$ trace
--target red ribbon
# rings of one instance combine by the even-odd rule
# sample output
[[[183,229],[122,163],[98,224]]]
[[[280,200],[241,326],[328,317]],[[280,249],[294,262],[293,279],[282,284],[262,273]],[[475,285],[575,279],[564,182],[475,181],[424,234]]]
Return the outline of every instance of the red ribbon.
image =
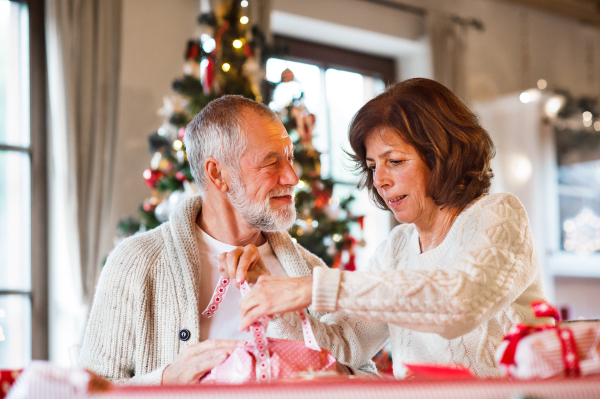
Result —
[[[515,364],[515,355],[518,344],[521,339],[533,333],[546,330],[555,330],[561,343],[565,372],[566,376],[576,376],[580,374],[579,361],[576,349],[576,345],[572,331],[566,328],[560,329],[560,314],[556,308],[543,301],[531,302],[532,311],[536,317],[551,317],[558,323],[555,325],[546,325],[530,326],[523,324],[518,324],[512,327],[504,338],[504,340],[508,340],[509,342],[505,350],[500,363],[508,366]]]

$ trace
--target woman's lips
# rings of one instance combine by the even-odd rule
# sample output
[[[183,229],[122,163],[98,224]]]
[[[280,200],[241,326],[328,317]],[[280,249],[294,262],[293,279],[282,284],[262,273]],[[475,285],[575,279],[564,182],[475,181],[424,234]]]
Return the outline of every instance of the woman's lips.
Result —
[[[387,201],[391,208],[396,207],[401,204],[406,197],[406,195],[402,195],[404,196],[397,196]]]

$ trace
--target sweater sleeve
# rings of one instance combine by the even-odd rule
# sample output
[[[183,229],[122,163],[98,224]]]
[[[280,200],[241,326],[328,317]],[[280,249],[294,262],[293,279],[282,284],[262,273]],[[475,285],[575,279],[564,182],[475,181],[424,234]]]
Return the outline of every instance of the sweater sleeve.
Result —
[[[453,339],[471,331],[517,299],[532,282],[539,271],[539,263],[534,247],[526,212],[516,197],[508,194],[482,200],[483,204],[476,203],[465,225],[472,226],[464,230],[460,249],[449,265],[441,265],[437,270],[410,270],[406,269],[376,272],[341,272],[337,270],[315,269],[313,284],[313,308],[318,311],[338,311],[370,321],[391,323],[400,327],[427,333],[435,333],[447,339]],[[381,260],[391,262],[393,257],[387,256]]]
[[[371,360],[389,339],[389,329],[387,323],[381,323],[364,320],[341,313],[319,313],[311,312],[308,317],[316,339],[320,347],[329,351],[338,361],[351,369],[354,374],[365,376],[377,375],[376,370],[372,365]],[[269,326],[269,330],[279,338],[303,341],[301,320],[296,311],[275,316]],[[298,247],[302,256],[314,273],[317,269],[328,269],[320,259],[303,248]]]
[[[131,244],[124,241],[109,257],[99,279],[83,341],[79,361],[79,366],[95,373],[117,384],[160,385],[162,381],[162,374],[167,364],[145,375],[135,375],[135,353],[136,349],[135,334],[135,321],[140,305],[141,295],[135,295],[139,285],[135,283],[141,277],[139,272],[144,269],[139,260],[131,255],[134,251],[128,248]]]

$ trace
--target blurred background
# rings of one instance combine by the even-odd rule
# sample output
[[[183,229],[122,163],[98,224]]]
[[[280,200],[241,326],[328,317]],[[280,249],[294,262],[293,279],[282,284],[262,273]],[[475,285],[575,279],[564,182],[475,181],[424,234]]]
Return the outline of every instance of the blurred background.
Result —
[[[68,366],[68,347],[81,342],[94,290],[106,256],[120,240],[166,221],[173,207],[196,191],[181,138],[182,128],[208,101],[225,93],[243,95],[267,103],[281,118],[297,146],[295,170],[302,179],[295,194],[300,216],[291,231],[294,238],[327,261],[329,266],[359,271],[396,224],[389,212],[376,209],[356,186],[358,180],[344,151],[349,149],[346,129],[356,110],[392,83],[414,77],[434,78],[453,90],[474,112],[497,144],[492,192],[513,192],[527,208],[543,270],[546,291],[565,319],[600,317],[600,0],[218,0],[78,0],[0,1],[0,368],[21,368],[32,359],[48,359]]]

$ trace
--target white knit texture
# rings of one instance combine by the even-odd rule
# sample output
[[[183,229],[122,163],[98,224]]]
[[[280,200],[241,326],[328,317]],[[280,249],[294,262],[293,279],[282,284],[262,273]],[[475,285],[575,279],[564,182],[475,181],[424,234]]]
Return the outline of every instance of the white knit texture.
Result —
[[[529,305],[532,301],[547,300],[543,291],[540,266],[526,213],[518,199],[513,194],[494,194],[484,196],[474,202],[458,216],[447,236],[440,246],[421,254],[417,230],[413,224],[407,224],[396,227],[387,241],[380,246],[369,263],[369,272],[342,272],[335,307],[325,301],[322,308],[313,302],[316,310],[336,310],[371,321],[389,323],[395,376],[402,377],[405,371],[401,363],[461,364],[468,367],[479,376],[488,377],[501,375],[494,365],[494,352],[511,326],[517,323],[539,324],[550,320],[535,318]],[[323,269],[316,273],[313,288],[313,298],[325,298],[326,294],[320,292],[328,286],[320,280],[336,280],[338,271]]]
[[[199,312],[200,264],[194,230],[196,218],[202,207],[201,196],[195,196],[183,202],[172,214],[170,221],[153,230],[125,240],[111,253],[100,277],[86,330],[80,357],[80,366],[118,383],[143,384],[161,384],[163,370],[185,347],[199,342],[203,316]],[[340,361],[358,374],[375,374],[374,365],[370,360],[386,341],[378,329],[387,328],[342,314],[314,314],[309,317],[319,345],[328,350]],[[275,255],[289,276],[294,277],[310,275],[314,266],[324,266],[321,260],[293,242],[287,232],[265,233]],[[275,337],[303,341],[299,316],[295,313],[276,316],[268,328]],[[181,341],[178,336],[181,329],[190,330],[189,341]]]

